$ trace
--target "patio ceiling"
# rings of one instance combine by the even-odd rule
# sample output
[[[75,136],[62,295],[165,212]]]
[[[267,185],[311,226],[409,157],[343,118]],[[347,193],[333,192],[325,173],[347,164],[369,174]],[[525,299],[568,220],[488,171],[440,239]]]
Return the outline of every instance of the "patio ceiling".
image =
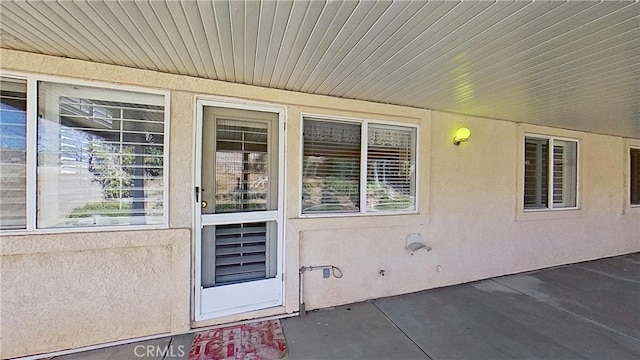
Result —
[[[636,1],[434,1],[393,2],[383,1],[149,1],[91,1],[28,2],[3,0],[0,4],[0,46],[5,48],[273,88],[431,109],[594,132],[640,138],[640,4]]]

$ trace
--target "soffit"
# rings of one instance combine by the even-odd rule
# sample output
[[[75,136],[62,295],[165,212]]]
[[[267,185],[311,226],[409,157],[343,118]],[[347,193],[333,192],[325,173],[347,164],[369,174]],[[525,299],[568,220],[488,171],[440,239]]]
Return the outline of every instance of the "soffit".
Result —
[[[246,1],[73,1],[45,2],[1,1],[0,45],[5,48],[279,89],[447,111],[477,116],[640,138],[640,4],[636,1],[432,1]]]

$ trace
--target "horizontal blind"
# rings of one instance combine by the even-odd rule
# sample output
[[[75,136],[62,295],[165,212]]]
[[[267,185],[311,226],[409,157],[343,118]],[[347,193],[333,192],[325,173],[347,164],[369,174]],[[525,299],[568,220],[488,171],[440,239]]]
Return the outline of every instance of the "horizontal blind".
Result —
[[[358,212],[360,208],[360,167],[361,145],[361,124],[349,123],[343,123],[305,118],[303,126],[303,213],[340,212]]]
[[[367,211],[410,210],[415,209],[415,129],[402,127],[374,125],[370,124],[368,128],[367,153]]]
[[[553,153],[553,208],[570,207],[575,207],[577,203],[577,142],[573,141],[558,140],[554,140]]]
[[[0,216],[0,229],[4,230],[13,229],[24,229],[26,225],[26,81],[1,77],[0,82]]]
[[[548,201],[548,140],[544,139],[526,138],[525,143],[524,166],[525,170],[524,179],[524,208],[546,208]]]
[[[564,195],[563,191],[564,177],[564,147],[562,146],[554,145],[553,150],[553,205],[559,205],[564,204]]]
[[[164,107],[159,105],[140,104],[136,102],[137,93],[128,93],[129,102],[106,100],[103,98],[124,99],[127,92],[78,86],[71,91],[66,84],[39,83],[38,157],[38,227],[62,227],[139,224],[162,224],[164,211]],[[155,95],[155,103],[163,103],[161,95]],[[151,96],[147,94],[143,98],[146,103]],[[76,96],[65,96],[67,90]],[[110,93],[114,96],[104,96]]]

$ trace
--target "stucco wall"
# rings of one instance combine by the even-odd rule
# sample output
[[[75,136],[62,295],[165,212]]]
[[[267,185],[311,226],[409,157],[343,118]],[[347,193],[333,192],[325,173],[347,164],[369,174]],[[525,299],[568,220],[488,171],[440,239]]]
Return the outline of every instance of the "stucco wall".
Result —
[[[2,328],[2,357],[5,358],[84,346],[149,335],[185,331],[189,329],[190,243],[188,230],[143,231],[9,236],[1,237],[2,245],[0,317]]]
[[[392,295],[546,267],[633,252],[640,250],[640,220],[637,208],[628,207],[624,182],[626,174],[625,140],[621,138],[471,117],[433,111],[430,132],[420,145],[421,152],[430,156],[429,172],[422,171],[420,189],[431,194],[427,205],[423,200],[419,217],[373,217],[346,222],[341,219],[309,219],[293,220],[300,232],[300,265],[334,264],[342,269],[344,278],[323,279],[320,271],[305,274],[304,298],[307,309],[318,308],[367,299]],[[522,184],[521,149],[525,132],[574,138],[580,140],[579,161],[579,187],[580,209],[529,214],[522,211]],[[422,250],[412,253],[404,249],[406,235],[419,232],[433,250],[429,252]],[[469,127],[472,133],[470,141],[454,147],[452,140],[455,130],[463,125]]]
[[[296,93],[17,52],[1,49],[2,70],[63,76],[112,83],[171,90],[169,229],[149,231],[2,236],[1,332],[2,357],[31,354],[166,332],[181,332],[195,325],[201,326],[298,311],[298,269],[302,266],[333,264],[342,270],[344,277],[323,279],[321,271],[305,273],[304,299],[308,309],[324,307],[589,259],[640,251],[640,209],[627,206],[628,147],[640,140],[569,131],[426,110]],[[195,96],[220,96],[287,105],[286,174],[285,305],[281,307],[191,324],[192,265],[193,151]],[[409,215],[308,218],[300,217],[301,113],[310,113],[418,124],[418,191],[419,213]],[[525,131],[580,139],[579,210],[530,214],[521,212],[522,140]],[[408,233],[420,233],[433,251],[420,250],[412,254],[403,248]],[[459,146],[452,145],[453,132],[461,125],[471,128],[471,139]]]

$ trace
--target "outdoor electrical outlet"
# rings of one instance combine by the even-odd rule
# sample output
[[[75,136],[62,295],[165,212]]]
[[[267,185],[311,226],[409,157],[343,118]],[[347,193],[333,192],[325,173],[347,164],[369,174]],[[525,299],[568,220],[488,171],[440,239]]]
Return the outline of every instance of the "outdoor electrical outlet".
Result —
[[[330,276],[330,269],[326,268],[324,268],[323,271],[323,278],[329,278]]]

